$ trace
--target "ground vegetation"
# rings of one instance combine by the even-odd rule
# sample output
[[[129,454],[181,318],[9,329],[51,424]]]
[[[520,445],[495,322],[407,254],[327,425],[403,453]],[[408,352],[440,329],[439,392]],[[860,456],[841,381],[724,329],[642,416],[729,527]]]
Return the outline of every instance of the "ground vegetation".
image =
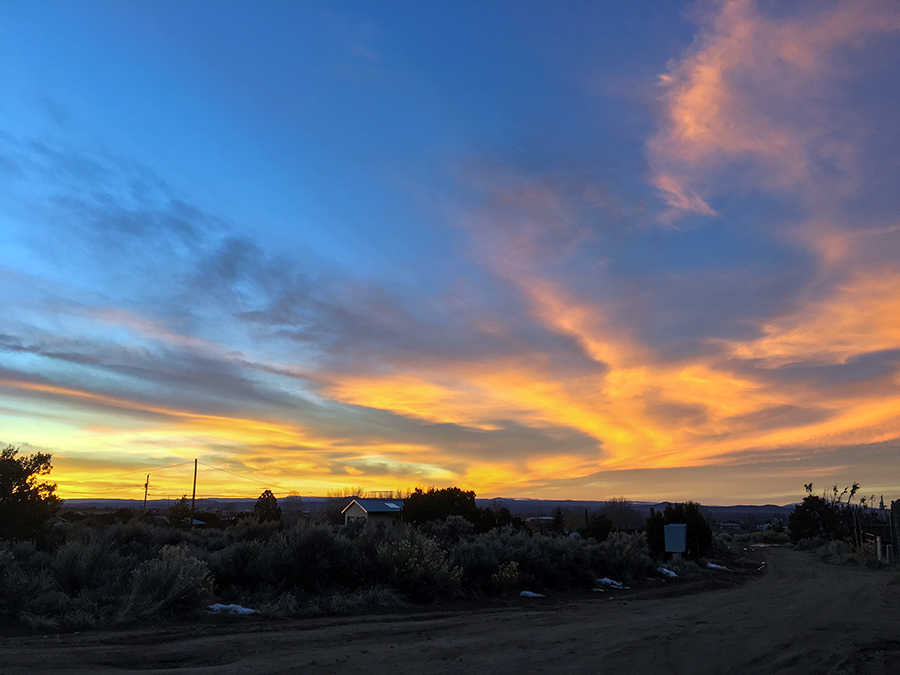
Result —
[[[536,592],[590,590],[605,576],[630,585],[662,581],[646,532],[616,531],[605,513],[590,514],[580,534],[560,525],[560,531],[532,532],[504,508],[474,508],[474,493],[450,488],[411,493],[413,519],[393,526],[356,523],[346,526],[308,515],[289,520],[275,518],[275,497],[263,492],[252,513],[228,520],[210,513],[190,521],[189,503],[183,498],[163,515],[123,509],[95,516],[63,511],[54,523],[47,523],[32,540],[0,542],[0,621],[37,630],[71,630],[200,616],[211,602],[235,603],[276,617],[352,613],[410,603],[425,604],[498,597],[527,590]],[[680,568],[685,575],[695,574],[698,568],[687,564]]]

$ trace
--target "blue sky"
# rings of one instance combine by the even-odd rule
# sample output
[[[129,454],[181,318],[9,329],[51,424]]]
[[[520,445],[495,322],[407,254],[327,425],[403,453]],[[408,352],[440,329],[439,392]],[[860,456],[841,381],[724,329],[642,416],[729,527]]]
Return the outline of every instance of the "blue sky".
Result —
[[[194,458],[307,495],[357,483],[370,490],[453,484],[490,496],[781,501],[800,498],[803,484],[862,483],[864,491],[896,493],[900,367],[900,231],[896,169],[900,10],[891,2],[796,3],[789,7],[741,0],[697,3],[227,3],[63,2],[0,4],[0,310],[0,442],[51,452],[62,495],[129,496],[144,479],[128,473]],[[210,478],[208,494],[245,494],[259,487]],[[160,476],[160,490],[178,494],[183,477]]]

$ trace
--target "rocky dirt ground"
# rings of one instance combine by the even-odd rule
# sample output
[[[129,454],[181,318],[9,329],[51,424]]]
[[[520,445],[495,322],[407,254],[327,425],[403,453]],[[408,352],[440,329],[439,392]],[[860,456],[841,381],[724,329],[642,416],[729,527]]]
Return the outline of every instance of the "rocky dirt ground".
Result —
[[[764,673],[900,675],[900,573],[823,564],[809,553],[771,547],[760,552],[768,564],[743,582],[722,571],[722,583],[668,584],[663,587],[574,597],[519,600],[502,607],[405,613],[337,619],[284,620],[239,618],[175,626],[56,635],[0,638],[0,675],[27,673],[123,673],[214,674],[349,673],[367,675],[383,673],[585,673],[760,674]]]

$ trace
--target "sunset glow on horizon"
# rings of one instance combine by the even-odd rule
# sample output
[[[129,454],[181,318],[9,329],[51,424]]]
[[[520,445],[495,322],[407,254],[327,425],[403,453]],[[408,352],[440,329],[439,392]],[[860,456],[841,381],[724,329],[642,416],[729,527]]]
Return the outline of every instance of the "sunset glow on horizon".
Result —
[[[190,493],[194,458],[202,463],[198,494],[253,497],[264,488],[315,496],[350,485],[374,491],[455,485],[489,498],[692,500],[710,504],[791,503],[803,497],[803,485],[862,484],[861,493],[900,498],[900,184],[900,4],[875,0],[772,4],[729,0],[680,6],[676,3],[104,2],[7,4],[0,9],[0,38],[7,49],[0,67],[0,295],[0,444],[51,453],[60,496],[139,499],[149,471],[152,499]]]

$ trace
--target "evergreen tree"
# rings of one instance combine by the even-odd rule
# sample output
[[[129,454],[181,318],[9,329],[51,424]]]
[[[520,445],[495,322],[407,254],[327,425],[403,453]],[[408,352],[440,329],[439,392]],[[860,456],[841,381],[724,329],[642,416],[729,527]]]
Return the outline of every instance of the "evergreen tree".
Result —
[[[52,468],[51,455],[46,453],[36,453],[28,456],[18,457],[18,449],[10,445],[0,452],[0,538],[17,539],[25,539],[34,537],[45,523],[58,511],[62,501],[55,495],[56,485],[48,482],[38,482],[38,476],[48,475]]]
[[[270,521],[281,521],[282,511],[278,505],[277,500],[271,490],[267,489],[260,495],[255,505],[253,512],[261,522]]]
[[[685,556],[692,559],[697,560],[712,548],[712,529],[701,511],[699,503],[688,502],[681,504],[668,504],[662,512],[652,510],[646,524],[650,554],[657,557],[665,552],[665,524],[687,524],[686,533],[687,538]]]
[[[436,490],[433,486],[426,492],[418,488],[404,500],[403,513],[404,520],[418,525],[433,520],[442,520],[452,515],[461,516],[470,522],[475,523],[479,522],[479,510],[476,504],[474,491],[464,491],[457,487],[450,487]]]

